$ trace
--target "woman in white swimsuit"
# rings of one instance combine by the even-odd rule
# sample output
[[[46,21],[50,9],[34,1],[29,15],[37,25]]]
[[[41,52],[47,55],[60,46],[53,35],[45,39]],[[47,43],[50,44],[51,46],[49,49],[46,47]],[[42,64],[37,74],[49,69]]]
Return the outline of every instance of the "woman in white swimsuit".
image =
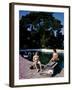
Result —
[[[33,67],[34,65],[38,73],[41,69],[42,71],[41,66],[41,62],[40,62],[38,53],[37,51],[33,57]],[[39,68],[36,66],[39,65]]]

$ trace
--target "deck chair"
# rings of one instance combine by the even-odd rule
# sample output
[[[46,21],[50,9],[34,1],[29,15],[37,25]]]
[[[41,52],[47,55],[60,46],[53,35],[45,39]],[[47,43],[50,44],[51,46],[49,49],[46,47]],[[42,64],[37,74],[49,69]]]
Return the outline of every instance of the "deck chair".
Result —
[[[47,65],[43,65],[44,67],[42,71],[41,73],[40,71],[40,75],[45,75],[52,76],[54,72],[54,68],[58,65],[58,62],[56,62],[51,66],[52,67],[48,66],[48,63]]]

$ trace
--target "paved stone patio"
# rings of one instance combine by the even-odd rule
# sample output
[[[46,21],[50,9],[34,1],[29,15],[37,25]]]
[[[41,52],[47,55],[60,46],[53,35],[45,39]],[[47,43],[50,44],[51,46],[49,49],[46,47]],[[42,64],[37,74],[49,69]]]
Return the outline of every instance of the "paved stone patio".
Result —
[[[38,78],[44,78],[49,77],[50,79],[50,76],[46,75],[40,75],[40,72],[37,72],[36,69],[31,70],[30,67],[32,63],[32,62],[26,59],[21,56],[19,56],[19,79],[25,79]],[[57,74],[53,77],[63,77],[64,75],[64,69],[62,69],[60,73]]]

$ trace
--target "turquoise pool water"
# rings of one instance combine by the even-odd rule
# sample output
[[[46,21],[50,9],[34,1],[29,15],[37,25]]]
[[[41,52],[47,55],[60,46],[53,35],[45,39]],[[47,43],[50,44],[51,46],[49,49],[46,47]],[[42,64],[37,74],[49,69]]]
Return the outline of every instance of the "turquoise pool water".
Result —
[[[52,57],[52,52],[39,52],[39,55],[41,63],[45,65],[45,64],[49,64],[48,63]],[[34,55],[36,51],[27,51],[20,53],[23,57],[31,61],[32,61],[33,55]],[[65,53],[61,52],[57,54],[59,54],[59,63],[60,67],[64,67],[64,54]],[[26,56],[28,57],[24,57],[24,55]]]
[[[40,55],[40,60],[42,64],[47,64],[50,60],[52,56],[52,53],[48,52],[49,53],[45,52],[40,52],[39,57]],[[64,67],[64,53],[58,53],[59,55],[59,64],[62,66],[60,67]]]

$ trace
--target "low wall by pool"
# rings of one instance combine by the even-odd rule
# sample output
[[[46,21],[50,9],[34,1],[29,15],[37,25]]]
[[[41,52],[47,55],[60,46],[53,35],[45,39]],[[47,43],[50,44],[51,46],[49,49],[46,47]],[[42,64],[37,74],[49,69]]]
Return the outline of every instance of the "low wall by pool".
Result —
[[[53,52],[53,49],[21,49],[20,52],[29,51],[33,51],[46,52]],[[64,50],[62,49],[57,49],[56,48],[57,52],[61,53],[64,53]]]

